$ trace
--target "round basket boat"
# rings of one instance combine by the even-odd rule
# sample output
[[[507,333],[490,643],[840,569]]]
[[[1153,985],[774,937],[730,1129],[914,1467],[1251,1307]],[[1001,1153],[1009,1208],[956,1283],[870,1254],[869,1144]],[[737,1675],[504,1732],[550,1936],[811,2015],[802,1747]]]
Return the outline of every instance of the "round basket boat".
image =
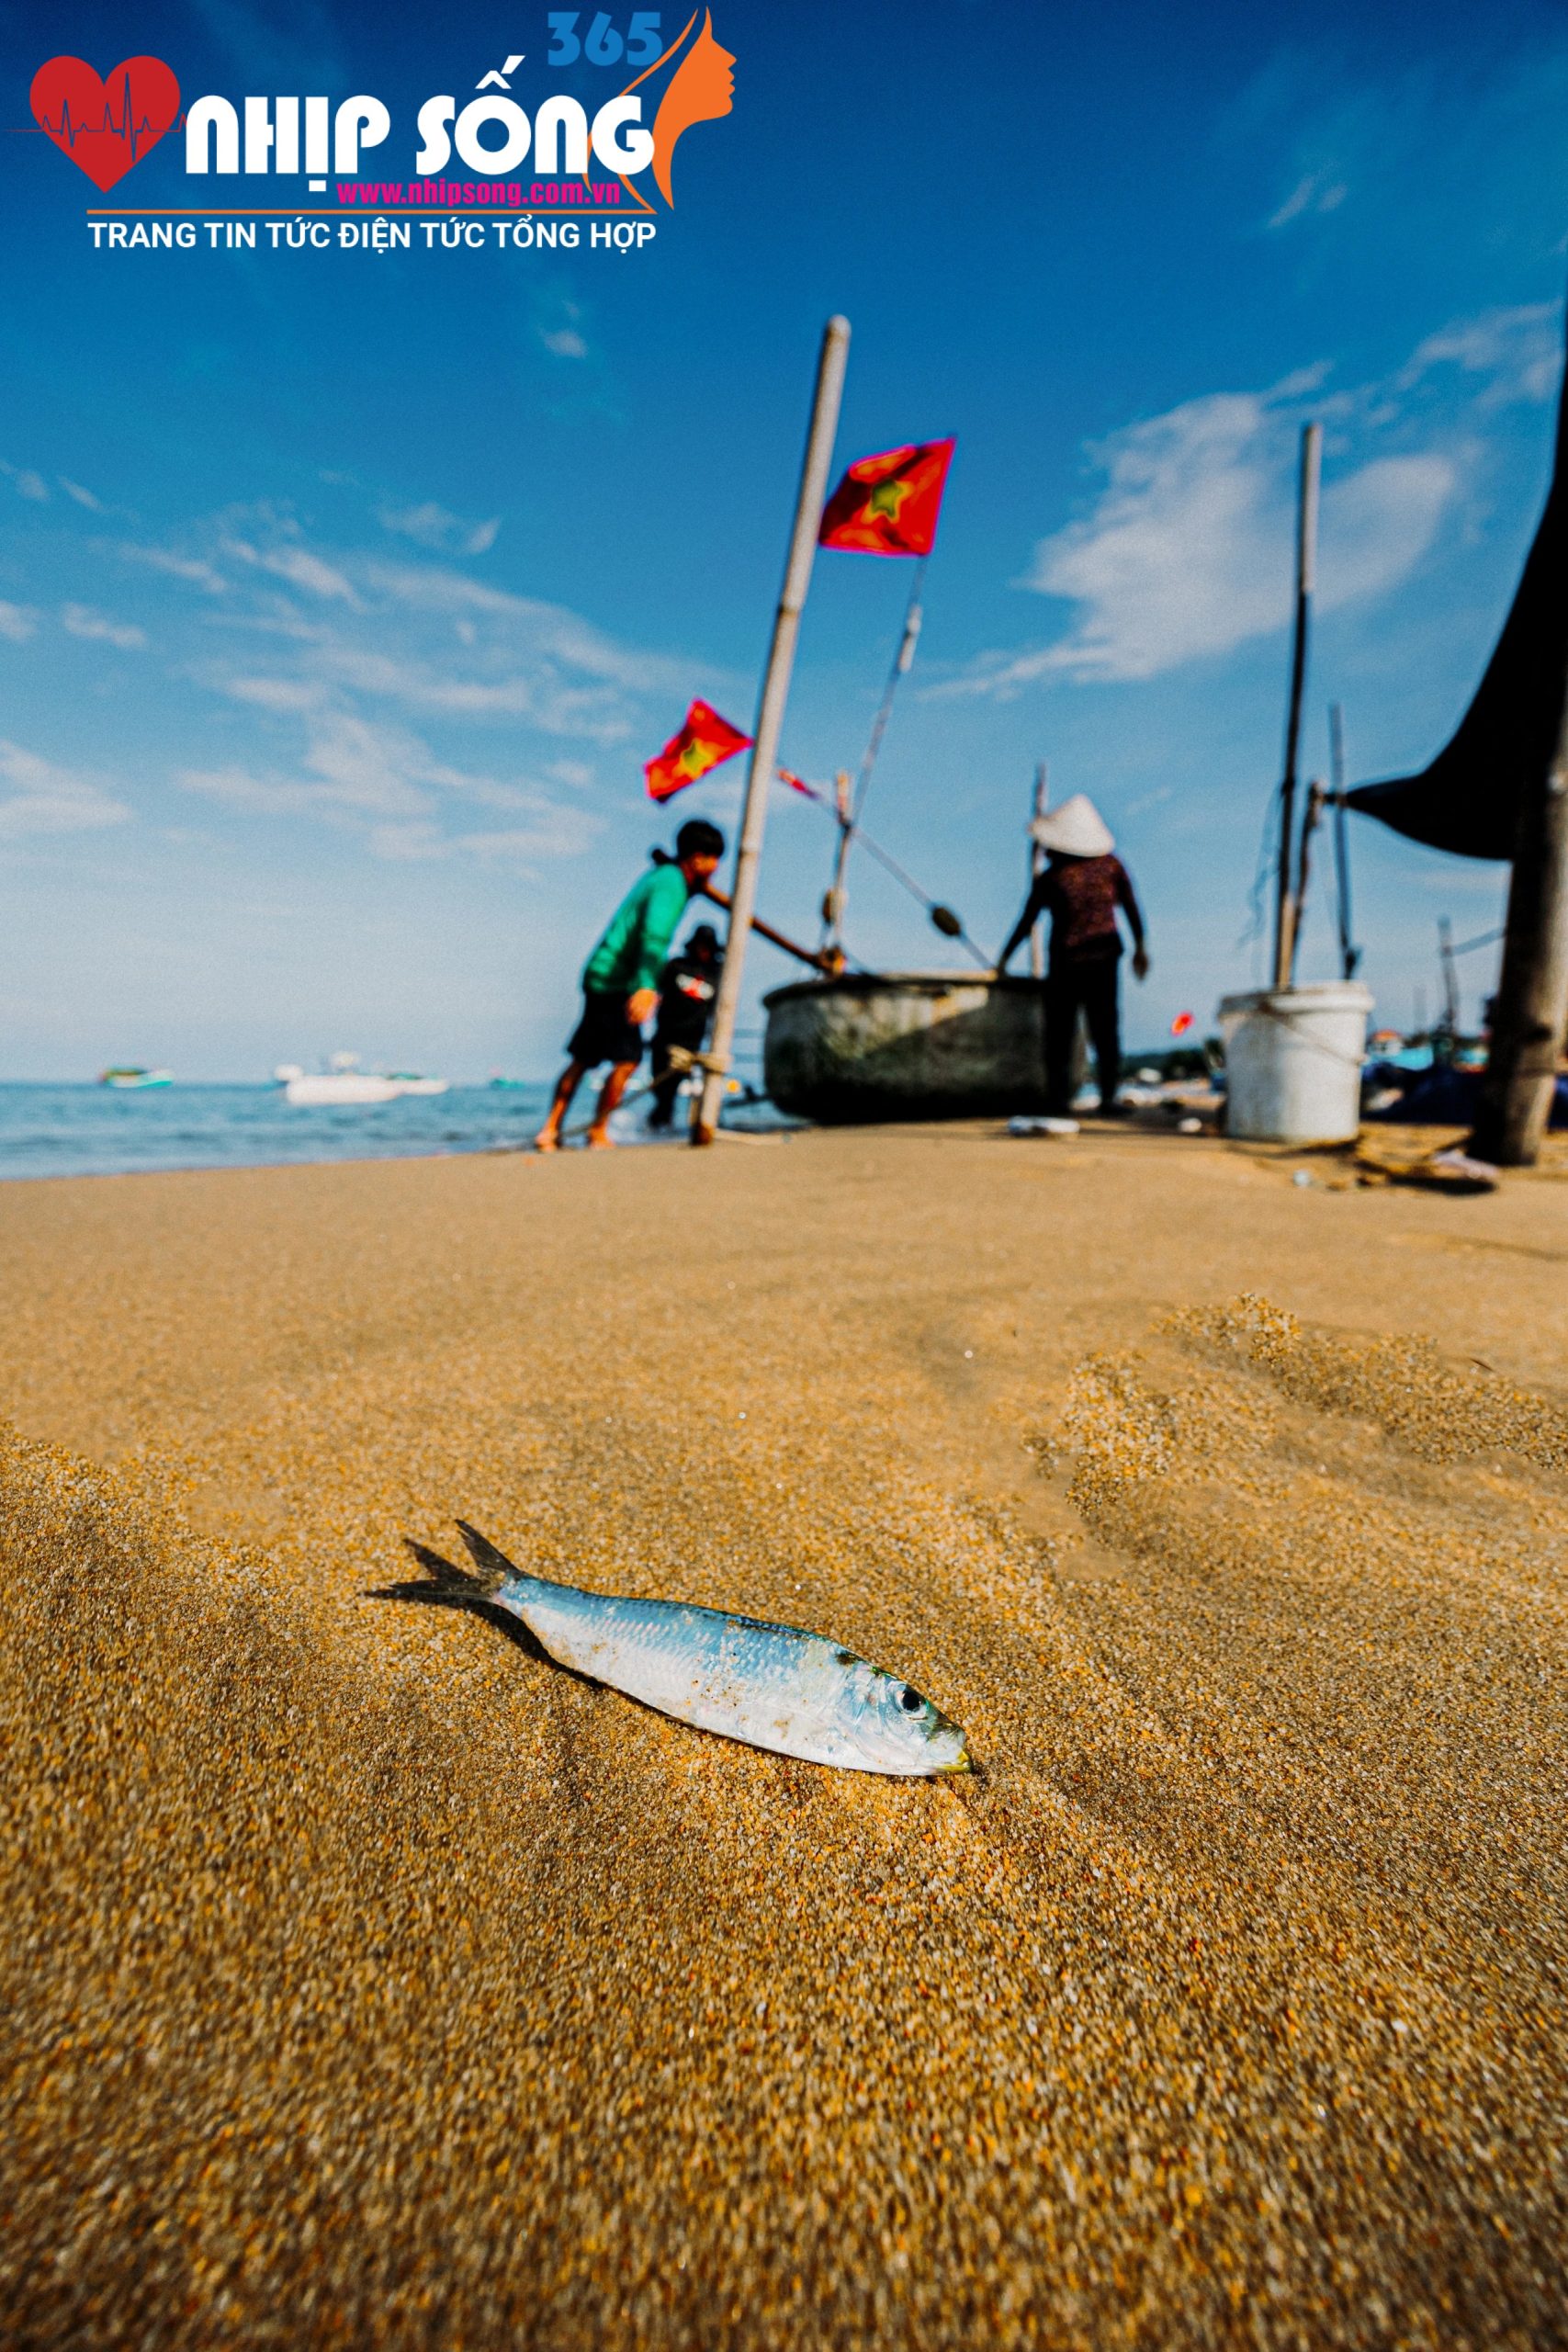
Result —
[[[1043,994],[1040,983],[1030,978],[953,972],[854,974],[787,985],[765,997],[764,1082],[771,1100],[785,1112],[828,1124],[1007,1115],[1043,1109]]]

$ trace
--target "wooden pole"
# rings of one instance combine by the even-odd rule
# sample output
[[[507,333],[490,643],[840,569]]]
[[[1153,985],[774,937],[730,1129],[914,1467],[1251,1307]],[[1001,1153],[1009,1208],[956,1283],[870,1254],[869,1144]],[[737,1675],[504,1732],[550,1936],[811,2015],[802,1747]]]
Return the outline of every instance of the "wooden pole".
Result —
[[[1037,981],[1043,980],[1044,973],[1044,952],[1043,927],[1038,921],[1030,933],[1030,963],[1032,977]],[[1033,793],[1032,816],[1036,822],[1044,815],[1048,805],[1047,763],[1042,760],[1036,766]],[[1031,832],[1030,883],[1032,889],[1043,865],[1045,854],[1032,837]]]
[[[1568,1021],[1568,714],[1565,708],[1551,767],[1537,790],[1526,794],[1521,809],[1509,890],[1501,974],[1495,1006],[1491,1050],[1471,1148],[1478,1157],[1501,1166],[1533,1166],[1550,1116],[1557,1066]]]
[[[1310,786],[1301,834],[1293,922],[1292,926],[1290,982],[1293,985],[1296,953],[1303,926],[1311,866],[1311,844],[1319,822],[1327,789],[1315,778]]]
[[[1360,960],[1360,950],[1353,944],[1353,931],[1348,819],[1344,797],[1345,771],[1342,713],[1341,706],[1336,703],[1330,707],[1331,777],[1334,809],[1334,842],[1336,870],[1336,893],[1343,979],[1352,980]]]
[[[750,930],[795,959],[819,971],[830,972],[839,968],[839,959],[829,952],[818,953],[804,947],[753,913],[750,922]],[[728,911],[732,911],[733,902],[729,895],[710,884],[700,894]]]
[[[1314,583],[1318,484],[1321,455],[1321,426],[1314,423],[1303,428],[1298,501],[1294,632],[1281,797],[1280,850],[1278,858],[1274,987],[1281,990],[1291,986],[1298,903],[1292,876],[1294,818],[1302,707],[1305,676],[1310,605]]]
[[[823,902],[822,946],[825,951],[840,945],[847,859],[854,828],[852,816],[851,778],[848,770],[840,770],[836,775],[834,809],[839,829],[832,880]]]
[[[1438,944],[1445,1007],[1443,1020],[1450,1046],[1458,1036],[1461,1019],[1461,1001],[1458,971],[1452,942],[1450,919],[1445,916],[1438,919]]]
[[[820,350],[812,411],[784,582],[776,613],[754,731],[732,893],[733,907],[703,1090],[692,1130],[693,1145],[711,1145],[716,1133],[740,1001],[744,955],[755,901],[759,863],[802,610],[810,579],[841,397],[851,329],[848,320],[837,314],[827,322]]]

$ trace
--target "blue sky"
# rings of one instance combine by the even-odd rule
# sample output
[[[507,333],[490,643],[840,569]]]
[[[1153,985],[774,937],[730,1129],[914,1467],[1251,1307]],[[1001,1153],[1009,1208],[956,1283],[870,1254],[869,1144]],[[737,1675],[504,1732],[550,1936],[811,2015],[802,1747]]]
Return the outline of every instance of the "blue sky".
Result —
[[[721,0],[714,29],[737,57],[735,112],[686,135],[656,242],[643,253],[95,253],[85,225],[97,191],[28,123],[32,72],[62,50],[107,70],[130,51],[162,56],[185,93],[380,95],[393,130],[361,173],[412,175],[417,104],[524,51],[514,95],[611,96],[623,76],[545,70],[545,11],[470,7],[458,32],[403,6],[148,4],[6,9],[0,303],[0,1077],[88,1076],[107,1058],[159,1060],[187,1077],[252,1076],[339,1047],[459,1075],[548,1073],[572,1020],[576,973],[614,901],[682,813],[734,814],[739,763],[660,813],[642,798],[641,767],[698,693],[749,726],[782,561],[817,337],[835,308],[854,325],[838,462],[902,440],[958,435],[918,663],[892,722],[870,816],[876,835],[994,946],[1017,912],[1032,763],[1102,806],[1146,901],[1156,970],[1128,1005],[1134,1046],[1261,971],[1247,910],[1283,727],[1292,473],[1303,420],[1325,425],[1325,493],[1307,758],[1326,763],[1325,704],[1342,701],[1354,777],[1402,772],[1431,756],[1465,705],[1506,606],[1545,487],[1568,222],[1568,22],[1546,6],[838,6]],[[789,763],[817,778],[858,760],[898,627],[908,567],[841,554],[818,560],[784,741]],[[1467,937],[1498,920],[1504,871],[1425,852],[1356,820],[1357,921],[1383,1018],[1436,1009],[1436,918]],[[818,812],[782,793],[772,815],[761,902],[778,923],[812,933],[831,845]],[[866,962],[923,967],[944,959],[917,910],[863,858],[852,868],[849,944]],[[108,205],[322,201],[298,181],[189,182],[172,137],[119,184]],[[1309,920],[1303,977],[1335,968],[1325,898]],[[1491,974],[1484,954],[1465,964],[1467,1016]],[[794,972],[758,948],[758,989]]]

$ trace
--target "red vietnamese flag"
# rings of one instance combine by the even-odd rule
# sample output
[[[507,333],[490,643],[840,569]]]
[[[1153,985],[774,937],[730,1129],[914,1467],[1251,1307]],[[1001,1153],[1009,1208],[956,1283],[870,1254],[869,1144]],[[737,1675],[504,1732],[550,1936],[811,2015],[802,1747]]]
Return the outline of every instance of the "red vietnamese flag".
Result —
[[[822,547],[891,555],[928,556],[933,544],[946,477],[955,443],[951,438],[924,445],[908,445],[863,458],[852,465],[825,507],[818,540]]]
[[[751,738],[737,729],[704,700],[694,699],[682,727],[656,758],[644,764],[649,796],[658,802],[667,799],[753,741]]]

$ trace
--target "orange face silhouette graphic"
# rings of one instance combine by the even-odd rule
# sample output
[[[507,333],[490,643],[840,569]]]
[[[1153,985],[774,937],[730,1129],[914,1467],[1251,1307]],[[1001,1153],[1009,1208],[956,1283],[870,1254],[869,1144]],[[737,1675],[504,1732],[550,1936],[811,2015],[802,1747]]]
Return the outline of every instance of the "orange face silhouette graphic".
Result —
[[[673,207],[671,181],[671,168],[674,149],[683,132],[694,122],[721,118],[732,111],[734,58],[713,35],[711,11],[706,11],[703,27],[675,69],[662,98],[653,127],[654,155],[652,167],[656,182],[667,203]]]
[[[682,133],[695,122],[721,118],[732,111],[734,57],[713,34],[711,10],[705,10],[703,25],[671,74],[653,122],[651,164],[656,183],[667,204],[674,208],[670,177],[674,150]],[[620,94],[626,96],[655,74],[682,49],[697,20],[694,11],[669,47]],[[639,190],[623,175],[623,184],[646,211],[652,209]]]

